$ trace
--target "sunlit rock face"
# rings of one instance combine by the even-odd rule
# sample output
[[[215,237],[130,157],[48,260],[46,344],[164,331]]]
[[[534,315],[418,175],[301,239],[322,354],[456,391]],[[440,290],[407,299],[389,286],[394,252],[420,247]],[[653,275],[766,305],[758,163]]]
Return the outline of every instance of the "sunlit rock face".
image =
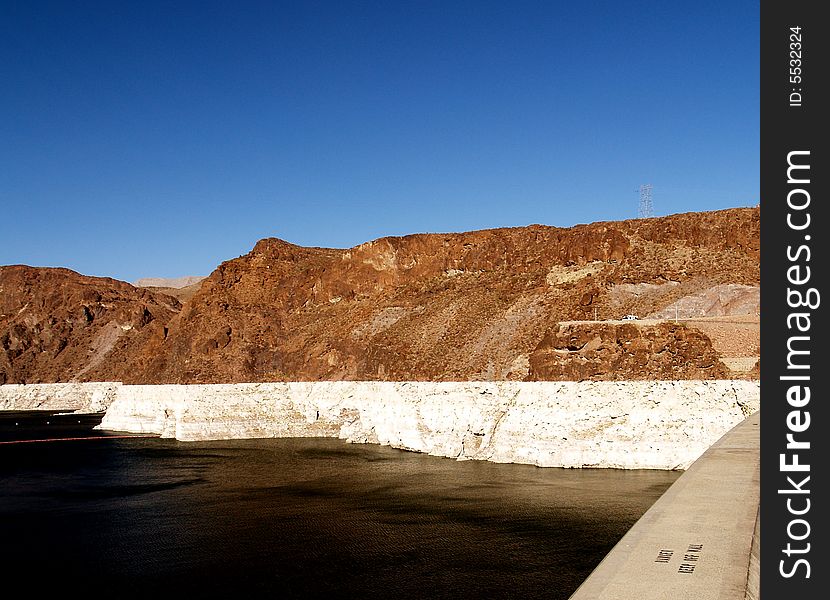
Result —
[[[539,381],[669,379],[724,379],[732,376],[700,332],[685,326],[622,327],[607,324],[628,314],[689,317],[739,308],[723,286],[758,287],[760,279],[759,253],[760,209],[737,208],[728,210],[579,225],[567,229],[538,225],[458,233],[424,234],[382,238],[347,249],[306,248],[273,238],[261,240],[247,254],[222,263],[182,299],[110,279],[86,277],[67,270],[18,266],[0,267],[0,384],[113,380],[136,384],[271,382],[284,381]],[[588,321],[576,330],[567,322]]]

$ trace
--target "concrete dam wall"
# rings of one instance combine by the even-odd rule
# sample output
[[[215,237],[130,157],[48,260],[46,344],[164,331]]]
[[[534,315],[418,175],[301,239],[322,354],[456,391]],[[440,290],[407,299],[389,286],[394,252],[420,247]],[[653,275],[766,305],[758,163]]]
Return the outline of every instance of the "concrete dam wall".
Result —
[[[107,408],[101,429],[137,433],[154,433],[183,441],[281,437],[335,437],[358,443],[374,443],[446,457],[520,463],[554,467],[600,467],[634,469],[685,469],[730,428],[760,408],[758,381],[722,380],[714,381],[532,382],[307,382],[195,385],[125,385],[114,383],[0,385],[0,410],[62,409],[90,412]]]
[[[570,600],[613,600],[626,599],[651,600],[757,600],[760,596],[760,412],[752,415],[724,435],[682,474],[666,492],[635,524],[573,595]]]

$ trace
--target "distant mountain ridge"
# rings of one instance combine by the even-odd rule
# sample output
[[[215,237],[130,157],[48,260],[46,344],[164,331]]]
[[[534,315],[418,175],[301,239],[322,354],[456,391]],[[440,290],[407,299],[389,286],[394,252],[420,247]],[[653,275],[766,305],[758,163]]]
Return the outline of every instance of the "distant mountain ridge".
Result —
[[[192,297],[181,302],[156,288],[140,288],[110,279],[85,277],[64,269],[0,267],[0,382],[115,380],[131,383],[206,383],[298,380],[514,380],[723,378],[730,376],[707,336],[680,326],[667,327],[645,323],[622,327],[609,322],[626,314],[653,315],[684,298],[722,285],[759,286],[760,210],[755,207],[558,228],[540,225],[449,234],[423,234],[382,238],[348,249],[305,248],[274,238],[260,240],[248,254],[220,264],[209,277],[191,287]],[[600,323],[570,327],[561,323],[596,320]]]
[[[186,276],[175,278],[156,278],[152,277],[142,278],[134,282],[134,287],[149,287],[170,288],[179,289],[193,285],[206,278],[203,276]]]

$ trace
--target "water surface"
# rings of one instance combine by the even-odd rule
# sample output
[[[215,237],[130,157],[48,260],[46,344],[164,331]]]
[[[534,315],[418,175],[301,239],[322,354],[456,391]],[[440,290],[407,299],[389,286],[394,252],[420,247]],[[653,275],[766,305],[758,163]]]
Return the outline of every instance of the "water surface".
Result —
[[[68,441],[0,445],[0,564],[6,577],[28,582],[38,595],[75,589],[98,594],[212,596],[267,593],[279,598],[329,597],[334,598],[567,598],[626,531],[680,474],[672,471],[571,470],[471,461],[461,462],[372,445],[355,445],[332,439],[245,440],[196,443],[136,438]]]

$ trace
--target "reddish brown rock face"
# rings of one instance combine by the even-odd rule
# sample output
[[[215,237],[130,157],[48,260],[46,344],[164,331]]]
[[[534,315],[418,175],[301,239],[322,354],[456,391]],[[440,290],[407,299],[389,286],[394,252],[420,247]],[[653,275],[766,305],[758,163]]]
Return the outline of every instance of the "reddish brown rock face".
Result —
[[[644,220],[582,225],[567,229],[539,226],[448,234],[426,234],[376,240],[348,250],[303,248],[275,239],[260,240],[249,254],[221,264],[180,309],[175,299],[107,279],[107,294],[120,294],[124,312],[105,321],[133,325],[127,334],[120,334],[107,353],[105,333],[83,333],[83,305],[93,312],[96,329],[95,303],[54,291],[61,286],[56,278],[4,297],[19,284],[5,266],[0,274],[4,298],[0,319],[0,337],[3,341],[0,371],[9,380],[119,379],[129,383],[212,382],[339,379],[430,380],[569,379],[580,374],[542,361],[544,333],[563,320],[619,318],[628,312],[642,315],[669,304],[681,296],[722,283],[759,284],[759,209],[733,209]],[[72,333],[60,334],[70,352],[57,361],[30,342],[22,355],[20,327],[34,332],[36,322],[26,325],[16,313],[27,302],[41,305],[37,323],[72,320]],[[688,331],[632,337],[635,350],[630,369],[643,377],[683,377],[681,371],[644,358],[662,336],[679,352],[701,352]],[[612,292],[632,283],[649,283],[658,291],[646,297]],[[701,366],[701,373],[716,375],[718,369]],[[144,305],[150,316],[131,312]]]
[[[107,372],[123,372],[140,364],[141,355],[136,356],[136,349],[145,347],[153,337],[161,335],[165,325],[181,306],[175,298],[138,289],[126,283],[106,278],[85,277],[67,269],[35,268],[17,265],[0,267],[0,383],[29,383],[95,379],[91,374],[103,369]]]
[[[549,331],[529,358],[530,368],[528,380],[559,380],[580,381],[584,380],[691,379],[723,379],[729,377],[729,371],[721,362],[708,337],[696,329],[677,324],[664,322],[656,324],[627,323],[590,324],[578,323],[558,325]]]

